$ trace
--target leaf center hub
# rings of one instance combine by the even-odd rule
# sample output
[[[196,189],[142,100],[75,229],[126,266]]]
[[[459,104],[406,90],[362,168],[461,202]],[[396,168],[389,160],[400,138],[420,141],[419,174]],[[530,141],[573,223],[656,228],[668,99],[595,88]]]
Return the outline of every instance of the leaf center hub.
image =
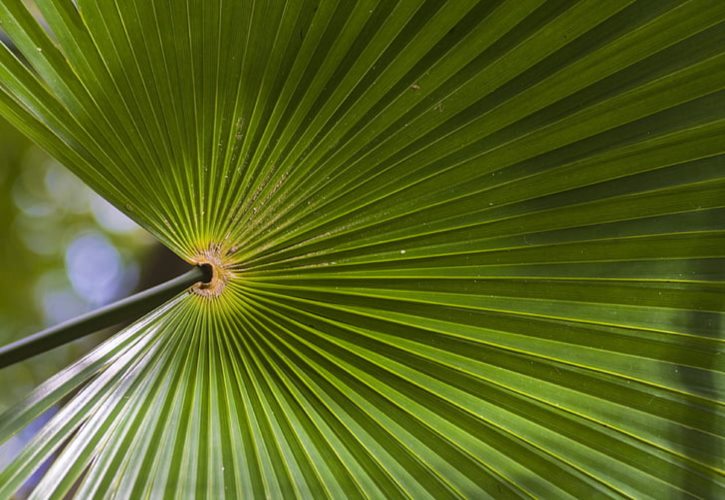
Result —
[[[222,253],[214,247],[211,247],[198,253],[195,257],[191,259],[191,263],[201,266],[208,266],[211,271],[211,276],[209,280],[205,282],[199,282],[192,287],[192,291],[197,294],[206,297],[212,298],[220,296],[228,283],[234,276],[229,264]]]

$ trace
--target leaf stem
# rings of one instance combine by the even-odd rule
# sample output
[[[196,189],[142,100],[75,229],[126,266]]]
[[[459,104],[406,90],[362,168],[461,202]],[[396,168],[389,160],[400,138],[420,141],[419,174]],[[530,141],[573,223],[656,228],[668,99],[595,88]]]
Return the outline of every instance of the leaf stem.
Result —
[[[166,282],[88,313],[46,329],[0,348],[0,369],[4,368],[77,339],[126,320],[135,320],[154,309],[185,289],[198,282],[209,282],[212,276],[210,266],[196,266],[189,271]]]

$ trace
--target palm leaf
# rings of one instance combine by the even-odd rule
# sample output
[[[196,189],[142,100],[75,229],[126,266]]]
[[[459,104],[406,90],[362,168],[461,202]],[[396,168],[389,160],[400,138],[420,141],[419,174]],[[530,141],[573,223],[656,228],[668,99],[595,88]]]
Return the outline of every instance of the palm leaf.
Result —
[[[725,3],[708,1],[292,2],[46,0],[39,4],[49,35],[17,0],[2,0],[0,22],[31,66],[0,50],[0,113],[189,262],[215,266],[213,285],[177,297],[50,380],[0,419],[0,441],[7,439],[55,404],[61,409],[0,475],[0,498],[14,493],[47,460],[53,461],[33,491],[36,497],[161,495],[307,497],[651,496],[724,494],[722,324],[725,317],[725,161]]]

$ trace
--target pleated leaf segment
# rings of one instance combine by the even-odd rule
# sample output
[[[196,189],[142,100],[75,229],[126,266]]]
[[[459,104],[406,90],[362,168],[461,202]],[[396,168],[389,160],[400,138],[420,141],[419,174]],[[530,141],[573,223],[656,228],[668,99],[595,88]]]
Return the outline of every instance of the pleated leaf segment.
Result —
[[[0,440],[7,440],[51,407],[59,409],[0,475],[0,499],[15,493],[45,463],[49,467],[32,485],[34,498],[180,497],[339,498],[678,496],[723,497],[723,346],[725,307],[725,1],[601,0],[419,1],[39,0],[41,23],[17,0],[1,0],[0,21],[24,59],[0,49],[0,113],[189,263],[210,263],[216,272],[213,282],[178,296],[57,375],[0,418]]]

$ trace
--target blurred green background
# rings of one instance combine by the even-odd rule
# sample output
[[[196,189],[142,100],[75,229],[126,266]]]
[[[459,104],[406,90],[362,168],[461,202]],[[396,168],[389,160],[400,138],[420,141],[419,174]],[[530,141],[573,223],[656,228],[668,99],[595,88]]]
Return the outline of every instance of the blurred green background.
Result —
[[[186,269],[186,265],[155,242],[149,234],[84,185],[80,180],[4,122],[0,121],[0,284],[0,346],[46,327],[78,315],[174,276]],[[0,412],[27,395],[35,386],[87,352],[111,332],[101,332],[3,370],[0,374],[3,388],[0,392]]]

